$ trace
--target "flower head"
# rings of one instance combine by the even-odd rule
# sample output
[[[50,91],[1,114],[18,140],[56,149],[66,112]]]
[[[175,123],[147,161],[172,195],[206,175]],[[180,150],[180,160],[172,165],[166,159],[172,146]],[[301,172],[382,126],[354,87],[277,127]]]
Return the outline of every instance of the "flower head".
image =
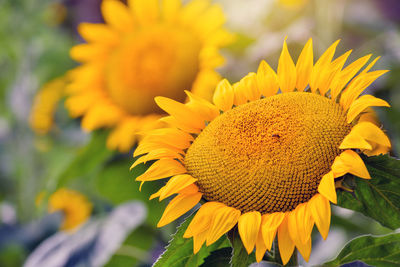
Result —
[[[369,121],[359,118],[369,106],[389,106],[387,102],[369,95],[359,96],[371,83],[387,71],[370,71],[376,60],[364,67],[372,55],[365,56],[344,67],[349,51],[333,60],[338,41],[334,43],[314,64],[311,38],[302,50],[296,65],[292,60],[285,41],[276,73],[265,61],[261,62],[257,73],[250,73],[232,86],[225,79],[218,84],[213,99],[214,105],[187,91],[190,100],[186,105],[164,97],[156,97],[157,104],[171,116],[163,118],[171,127],[150,131],[142,140],[135,152],[135,156],[142,155],[132,166],[151,160],[156,160],[152,166],[136,180],[143,182],[172,177],[152,198],[164,199],[172,195],[178,194],[167,206],[158,226],[166,225],[191,209],[203,198],[205,201],[186,230],[185,237],[194,237],[194,253],[198,251],[203,244],[210,245],[236,225],[247,252],[251,253],[255,246],[257,262],[261,260],[266,251],[270,249],[276,234],[283,263],[287,263],[296,246],[307,261],[311,252],[311,232],[315,223],[324,239],[328,236],[331,215],[330,202],[337,203],[335,180],[340,180],[344,174],[349,173],[364,179],[371,179],[370,175],[359,154],[361,152],[371,155],[387,152],[391,145],[389,139],[379,127]]]
[[[222,64],[224,59],[217,50],[232,41],[232,35],[222,28],[225,19],[220,6],[210,5],[208,0],[194,0],[183,6],[180,0],[129,0],[128,5],[116,0],[107,0],[102,2],[102,11],[106,24],[81,23],[78,31],[88,43],[77,45],[71,49],[71,57],[83,64],[68,73],[72,83],[68,86],[66,106],[72,116],[83,116],[82,127],[88,131],[101,127],[113,127],[108,140],[108,148],[128,151],[135,142],[135,132],[156,128],[161,111],[154,103],[153,98],[158,95],[165,95],[180,101],[185,100],[184,90],[188,89],[206,98],[211,98],[212,91],[220,78],[214,69]]]
[[[55,192],[49,197],[49,201],[48,206],[49,212],[53,212],[60,211],[64,213],[64,219],[61,226],[61,229],[66,230],[72,230],[74,229],[86,221],[90,216],[92,209],[92,205],[85,196],[80,193],[76,191],[62,188]]]

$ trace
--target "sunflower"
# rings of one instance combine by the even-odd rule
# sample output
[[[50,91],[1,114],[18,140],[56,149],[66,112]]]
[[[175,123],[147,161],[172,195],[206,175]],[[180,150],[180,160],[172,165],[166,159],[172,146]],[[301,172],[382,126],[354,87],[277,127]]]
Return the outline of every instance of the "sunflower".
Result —
[[[83,64],[69,72],[68,76],[71,80],[67,90],[66,106],[72,117],[82,116],[82,127],[89,131],[102,127],[109,127],[113,129],[106,143],[110,149],[129,150],[135,142],[136,137],[135,132],[156,128],[161,111],[152,99],[159,94],[181,101],[185,99],[184,89],[189,89],[207,99],[211,99],[213,91],[220,78],[214,69],[224,63],[224,59],[219,53],[219,48],[232,42],[233,36],[222,27],[225,21],[224,15],[219,5],[212,5],[206,0],[194,0],[183,6],[180,0],[128,0],[128,5],[116,0],[104,0],[101,7],[105,23],[101,24],[81,23],[78,28],[80,34],[88,42],[74,47],[70,50],[71,57]]]
[[[315,223],[324,240],[328,236],[331,215],[330,202],[337,203],[335,183],[348,173],[364,179],[371,178],[359,153],[371,155],[387,152],[391,145],[383,130],[367,119],[360,122],[360,117],[369,106],[389,106],[387,102],[370,95],[359,96],[373,81],[386,72],[385,70],[369,71],[378,58],[365,67],[372,55],[367,55],[343,67],[351,51],[333,59],[339,40],[328,48],[314,65],[312,42],[311,38],[304,47],[296,64],[292,61],[285,40],[276,73],[264,60],[260,64],[257,73],[250,73],[232,86],[227,80],[223,80],[217,85],[213,99],[213,104],[187,91],[190,101],[186,105],[164,97],[155,97],[157,104],[170,115],[161,119],[171,127],[148,131],[133,154],[136,156],[142,155],[131,167],[147,161],[155,160],[148,170],[135,180],[142,182],[170,178],[164,187],[150,197],[162,200],[177,193],[166,208],[158,224],[159,228],[173,221],[191,209],[203,199],[203,203],[185,232],[184,238],[194,238],[194,253],[198,252],[203,244],[210,245],[236,225],[243,244],[249,254],[255,249],[257,262],[261,260],[277,235],[279,249],[284,265],[288,262],[296,246],[307,262],[311,252],[311,232]]]
[[[80,193],[76,191],[67,189],[65,188],[61,188],[52,194],[49,198],[48,204],[48,208],[49,212],[54,212],[59,211],[63,212],[64,218],[60,229],[69,231],[75,229],[83,223],[89,219],[92,209],[92,205],[85,196]]]
[[[52,127],[54,122],[53,120],[59,100],[63,97],[64,93],[64,89],[67,83],[66,78],[62,76],[54,79],[50,81],[43,85],[39,92],[35,97],[30,114],[29,123],[32,129],[38,134],[46,134]]]

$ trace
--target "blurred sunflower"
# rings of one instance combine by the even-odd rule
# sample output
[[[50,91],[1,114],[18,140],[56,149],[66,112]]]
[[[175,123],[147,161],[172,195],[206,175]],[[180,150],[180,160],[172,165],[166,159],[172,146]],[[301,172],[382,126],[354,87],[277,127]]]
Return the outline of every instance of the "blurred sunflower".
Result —
[[[57,105],[59,101],[64,95],[64,91],[67,81],[65,77],[58,77],[46,83],[35,97],[30,115],[29,121],[30,125],[35,132],[39,134],[46,134],[50,130],[54,123],[54,114],[56,111]]]
[[[186,105],[164,97],[156,97],[157,104],[170,115],[163,120],[170,122],[170,127],[150,131],[143,139],[134,153],[135,156],[142,155],[131,167],[150,160],[156,160],[150,168],[135,180],[143,182],[171,177],[164,187],[150,197],[162,200],[174,194],[178,194],[167,206],[158,224],[159,228],[173,221],[194,207],[203,198],[205,202],[198,211],[185,232],[184,238],[194,237],[194,253],[198,252],[203,244],[210,245],[236,225],[247,252],[251,253],[256,247],[256,258],[258,262],[271,247],[276,234],[282,261],[287,264],[296,246],[306,261],[311,253],[311,232],[315,223],[324,239],[328,236],[331,215],[330,202],[337,203],[335,183],[347,173],[366,179],[371,177],[358,152],[373,155],[387,152],[391,145],[385,133],[368,119],[360,121],[360,117],[369,106],[389,106],[387,102],[370,95],[359,95],[386,70],[370,71],[377,58],[363,69],[372,55],[365,56],[344,67],[351,50],[333,60],[338,41],[333,44],[314,64],[311,38],[303,49],[295,65],[284,42],[276,73],[264,60],[256,73],[251,73],[232,86],[225,79],[219,83],[213,97],[213,104],[187,91],[190,101]]]
[[[78,45],[71,49],[71,57],[83,64],[69,72],[68,76],[71,81],[67,89],[66,106],[72,117],[83,116],[82,127],[89,131],[102,127],[113,127],[107,142],[109,148],[127,152],[135,142],[135,132],[151,129],[157,127],[161,111],[155,104],[153,100],[156,95],[165,95],[180,101],[185,99],[184,89],[189,89],[205,98],[211,99],[213,90],[221,77],[213,70],[224,63],[224,59],[217,50],[233,41],[233,36],[222,27],[226,19],[219,5],[212,5],[206,0],[193,0],[182,7],[181,0],[130,0],[127,5],[115,0],[105,0],[100,7],[106,24],[96,24],[84,23],[80,24],[78,30],[87,43]]]
[[[54,212],[59,211],[63,212],[64,218],[61,227],[62,230],[71,230],[75,229],[83,223],[89,219],[92,209],[92,205],[85,196],[80,193],[76,191],[67,189],[65,188],[61,188],[52,194],[49,198],[48,204],[48,208],[49,212]]]

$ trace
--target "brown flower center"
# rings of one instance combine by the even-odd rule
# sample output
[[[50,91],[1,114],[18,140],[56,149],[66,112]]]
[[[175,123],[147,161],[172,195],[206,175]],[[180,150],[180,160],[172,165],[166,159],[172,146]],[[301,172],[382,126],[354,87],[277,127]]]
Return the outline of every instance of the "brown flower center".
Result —
[[[248,103],[237,107],[222,114],[209,124],[199,135],[188,150],[185,159],[185,165],[191,175],[198,179],[197,183],[205,198],[210,201],[217,201],[245,212],[252,211],[258,211],[263,214],[281,211],[284,212],[292,210],[298,205],[307,201],[316,194],[319,183],[323,175],[329,172],[334,159],[340,152],[338,148],[344,137],[349,133],[351,126],[346,123],[345,113],[339,105],[331,100],[319,95],[303,92],[293,92],[273,96]]]

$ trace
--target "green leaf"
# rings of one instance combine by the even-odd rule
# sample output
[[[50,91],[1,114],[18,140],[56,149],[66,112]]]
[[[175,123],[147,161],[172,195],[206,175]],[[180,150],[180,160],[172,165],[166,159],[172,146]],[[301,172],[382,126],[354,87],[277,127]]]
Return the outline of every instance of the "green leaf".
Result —
[[[356,177],[348,176],[344,181],[345,185],[351,187],[352,193],[345,191],[338,191],[338,205],[342,207],[354,210],[360,212],[369,217],[373,218],[384,226],[392,229],[396,229],[400,227],[400,161],[386,155],[371,157],[365,157],[364,160],[371,176],[371,180],[361,179]]]
[[[105,145],[108,134],[108,131],[96,131],[92,133],[90,142],[86,146],[79,150],[75,157],[57,179],[57,187],[61,187],[66,185],[70,180],[87,176],[91,174],[95,173],[101,169],[106,161],[110,159],[114,154],[115,152],[107,149]]]
[[[145,183],[140,192],[139,190],[140,182],[135,181],[134,177],[136,177],[143,173],[148,167],[148,165],[140,164],[136,166],[130,173],[129,168],[134,160],[130,159],[123,159],[112,161],[103,166],[103,167],[99,172],[94,179],[94,184],[97,191],[102,197],[113,204],[117,205],[133,199],[141,200],[147,207],[149,211],[147,222],[155,228],[166,206],[166,201],[159,202],[158,199],[149,200],[150,195],[158,191],[159,189],[164,183],[163,181],[157,181]]]
[[[226,247],[211,252],[211,253],[206,259],[205,257],[204,263],[200,266],[203,267],[211,266],[216,267],[224,267],[229,266],[232,254],[232,248],[230,247]]]
[[[322,266],[338,266],[358,260],[370,265],[380,267],[395,267],[400,266],[400,233],[396,233],[378,237],[369,235],[356,238],[351,241],[347,244],[345,246],[335,260],[326,263]]]
[[[256,262],[255,256],[254,253],[248,254],[244,246],[237,230],[237,228],[233,228],[228,234],[228,236],[233,248],[231,262],[231,266],[234,267],[241,267],[248,266],[252,263]]]
[[[170,242],[165,251],[153,266],[154,267],[168,267],[195,266],[199,266],[203,263],[205,258],[213,251],[230,245],[226,241],[226,237],[224,236],[210,246],[203,246],[197,254],[193,254],[193,238],[183,238],[183,235],[194,216],[194,214],[192,214],[179,226],[177,231]]]
[[[122,246],[116,252],[110,260],[104,267],[116,267],[137,266],[139,262],[142,263],[146,262],[149,257],[149,252],[154,242],[155,237],[154,230],[150,228],[145,226],[141,226],[129,235]]]

